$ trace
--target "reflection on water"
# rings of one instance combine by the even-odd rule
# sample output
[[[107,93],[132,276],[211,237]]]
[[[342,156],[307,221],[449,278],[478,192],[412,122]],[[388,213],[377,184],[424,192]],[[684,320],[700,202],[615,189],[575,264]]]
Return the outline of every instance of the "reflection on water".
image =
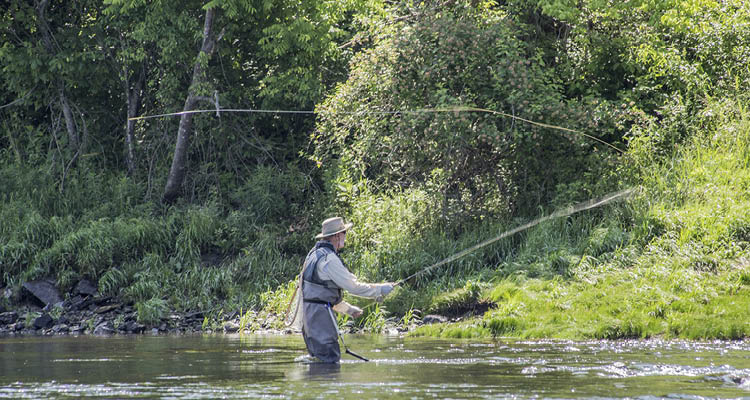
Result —
[[[373,360],[364,362],[346,356],[340,365],[293,363],[294,358],[306,353],[300,336],[196,335],[189,336],[70,337],[0,338],[0,398],[184,398],[197,399],[220,398],[495,398],[507,397],[526,398],[727,398],[750,397],[750,342],[625,341],[455,341],[374,336],[349,336],[347,342],[352,350]]]

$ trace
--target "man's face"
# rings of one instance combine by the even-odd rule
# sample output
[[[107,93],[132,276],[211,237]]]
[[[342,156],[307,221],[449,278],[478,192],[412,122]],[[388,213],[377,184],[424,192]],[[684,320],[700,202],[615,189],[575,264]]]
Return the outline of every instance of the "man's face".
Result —
[[[345,243],[346,235],[346,231],[337,234],[335,237],[336,242],[333,244],[335,245],[337,250],[338,250],[344,247]]]

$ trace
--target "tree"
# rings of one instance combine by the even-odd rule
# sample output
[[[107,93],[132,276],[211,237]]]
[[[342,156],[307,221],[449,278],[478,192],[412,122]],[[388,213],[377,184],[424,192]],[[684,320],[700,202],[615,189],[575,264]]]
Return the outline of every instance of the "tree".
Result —
[[[206,74],[207,64],[215,49],[217,43],[223,35],[223,31],[217,35],[214,28],[216,15],[216,8],[208,8],[205,15],[202,46],[194,65],[191,83],[188,95],[185,102],[180,120],[174,154],[163,197],[164,202],[172,202],[178,195],[185,175],[186,161],[190,136],[193,128],[193,114],[188,112],[193,110],[200,99],[199,91],[206,82]]]

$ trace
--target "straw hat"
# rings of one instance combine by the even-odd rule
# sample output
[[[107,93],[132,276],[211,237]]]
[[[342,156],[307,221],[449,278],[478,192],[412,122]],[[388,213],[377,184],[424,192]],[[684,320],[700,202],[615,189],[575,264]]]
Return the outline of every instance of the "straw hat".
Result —
[[[319,239],[326,237],[345,231],[349,229],[353,226],[353,223],[344,223],[342,217],[334,217],[324,220],[322,224],[322,229],[321,233],[314,237]]]

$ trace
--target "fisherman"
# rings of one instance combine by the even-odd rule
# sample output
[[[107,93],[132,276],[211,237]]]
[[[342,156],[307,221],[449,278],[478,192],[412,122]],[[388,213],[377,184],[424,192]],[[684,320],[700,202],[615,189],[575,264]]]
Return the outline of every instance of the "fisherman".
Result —
[[[345,223],[341,217],[334,217],[324,220],[321,232],[315,239],[320,239],[306,257],[301,276],[302,320],[302,333],[310,356],[306,361],[332,363],[338,363],[341,355],[338,339],[338,331],[331,310],[357,318],[363,313],[361,309],[342,301],[342,289],[356,296],[376,299],[380,301],[394,289],[394,283],[371,284],[361,282],[347,269],[337,252],[344,247],[347,232],[354,223]]]

